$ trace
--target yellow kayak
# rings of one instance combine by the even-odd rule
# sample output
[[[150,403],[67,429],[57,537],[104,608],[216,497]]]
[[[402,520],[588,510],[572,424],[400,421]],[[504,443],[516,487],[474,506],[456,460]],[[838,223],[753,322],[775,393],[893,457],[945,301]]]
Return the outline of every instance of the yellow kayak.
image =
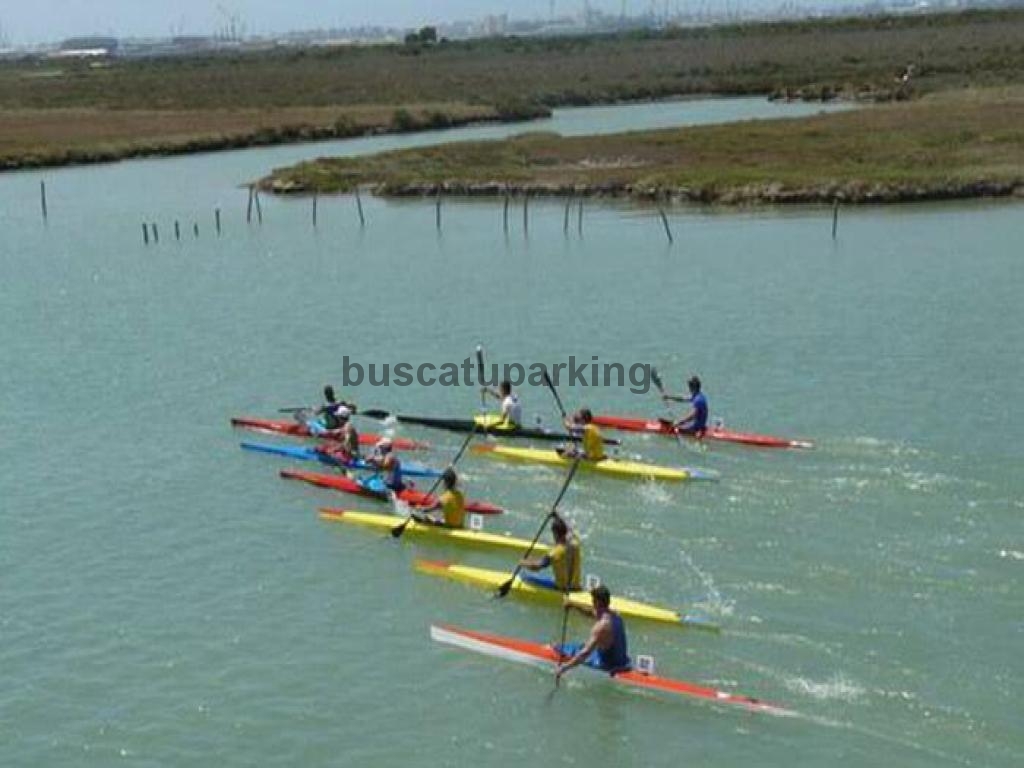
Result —
[[[622,478],[650,478],[669,481],[680,481],[692,479],[715,479],[716,474],[703,470],[688,468],[675,468],[610,458],[597,461],[582,460],[579,465],[580,469]],[[492,444],[474,446],[473,451],[499,458],[566,467],[572,465],[572,459],[564,457],[554,450],[523,448]]]
[[[509,535],[491,533],[469,529],[454,529],[441,526],[422,523],[412,519],[404,529],[403,536],[448,543],[492,549],[511,550],[522,555],[530,547],[530,541],[516,538]],[[376,529],[383,532],[388,532],[402,523],[404,519],[397,516],[331,508],[321,508],[320,513],[321,519],[333,522],[353,524]],[[538,543],[534,547],[535,552],[544,554],[549,550],[546,545]]]
[[[620,597],[612,596],[611,608],[623,617],[715,632],[720,631],[718,626],[702,619],[686,615],[671,610]],[[495,591],[510,578],[511,573],[491,570],[442,561],[417,559],[413,565],[419,572],[442,577]],[[517,577],[508,593],[522,598],[538,600],[558,605],[562,603],[563,593],[555,589]],[[573,605],[589,608],[592,604],[589,592],[581,590],[568,593],[568,597]]]

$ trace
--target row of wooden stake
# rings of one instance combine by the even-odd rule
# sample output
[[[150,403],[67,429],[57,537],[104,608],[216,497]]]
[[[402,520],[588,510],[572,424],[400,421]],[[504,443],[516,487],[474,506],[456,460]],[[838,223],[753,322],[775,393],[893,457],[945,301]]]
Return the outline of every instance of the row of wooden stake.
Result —
[[[251,223],[254,209],[259,224],[263,224],[263,218],[258,189],[250,184],[246,215],[246,222]],[[144,244],[150,243],[150,227],[153,241],[159,243],[159,233],[156,223],[142,223]],[[48,211],[45,181],[40,181],[41,210],[44,223],[48,222]],[[503,231],[507,237],[509,229],[509,211],[511,196],[507,193],[504,198],[503,213]],[[672,244],[674,239],[664,208],[659,207],[658,210],[668,242]],[[529,194],[523,195],[523,225],[524,235],[529,233]],[[575,198],[570,196],[566,201],[564,213],[563,231],[568,235],[571,209]],[[442,227],[441,207],[442,195],[437,193],[435,203],[435,220],[436,227],[439,233]],[[837,238],[839,210],[839,201],[835,200],[833,205],[832,228],[832,240]],[[578,199],[578,211],[577,224],[578,234],[582,236],[583,228],[584,199],[581,195]],[[358,186],[354,192],[361,227],[365,227],[365,218]],[[318,196],[315,192],[312,199],[312,225],[316,229],[318,221]],[[217,236],[221,235],[220,209],[215,209],[215,225]],[[176,240],[180,240],[180,229],[179,222],[175,221],[174,226]],[[194,236],[198,239],[199,233],[198,223],[193,223]]]

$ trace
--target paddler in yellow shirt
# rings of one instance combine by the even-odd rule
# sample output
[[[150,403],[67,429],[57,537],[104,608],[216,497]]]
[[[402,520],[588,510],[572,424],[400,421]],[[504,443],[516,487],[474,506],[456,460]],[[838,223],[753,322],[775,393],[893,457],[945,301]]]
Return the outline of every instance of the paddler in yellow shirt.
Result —
[[[433,506],[419,511],[426,517],[414,516],[419,521],[456,529],[464,528],[466,515],[464,494],[457,486],[458,478],[453,468],[449,467],[442,475],[442,482],[445,489]],[[441,519],[429,517],[430,513],[441,512]]]
[[[535,576],[531,574],[525,574],[523,580],[534,585],[566,592],[579,590],[581,586],[581,562],[582,558],[581,543],[575,534],[571,533],[565,521],[556,514],[551,523],[551,530],[555,543],[545,556],[538,558],[520,560],[521,567],[533,572],[551,567],[552,577]]]
[[[607,458],[604,451],[604,441],[599,429],[593,422],[593,416],[590,408],[582,408],[564,421],[565,426],[572,434],[580,437],[580,446],[559,451],[565,458],[573,458],[580,455],[585,460],[597,462]]]

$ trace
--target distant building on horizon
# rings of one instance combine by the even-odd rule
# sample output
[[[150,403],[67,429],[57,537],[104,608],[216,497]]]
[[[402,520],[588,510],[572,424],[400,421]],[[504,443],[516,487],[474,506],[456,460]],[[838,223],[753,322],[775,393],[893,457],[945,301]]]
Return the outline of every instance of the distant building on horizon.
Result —
[[[119,39],[111,37],[87,36],[68,38],[62,41],[57,50],[51,54],[54,58],[95,58],[116,56],[119,49]]]

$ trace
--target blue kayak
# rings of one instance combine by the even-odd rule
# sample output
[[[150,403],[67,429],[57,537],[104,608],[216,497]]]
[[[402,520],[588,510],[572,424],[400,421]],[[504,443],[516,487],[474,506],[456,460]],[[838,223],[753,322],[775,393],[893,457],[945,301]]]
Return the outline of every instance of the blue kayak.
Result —
[[[245,450],[267,453],[307,461],[317,461],[326,464],[347,469],[377,471],[376,467],[371,466],[362,460],[343,463],[332,457],[324,454],[309,446],[289,445],[277,445],[247,442],[243,442],[240,447]],[[402,475],[424,477],[440,477],[441,471],[411,462],[401,461]]]

